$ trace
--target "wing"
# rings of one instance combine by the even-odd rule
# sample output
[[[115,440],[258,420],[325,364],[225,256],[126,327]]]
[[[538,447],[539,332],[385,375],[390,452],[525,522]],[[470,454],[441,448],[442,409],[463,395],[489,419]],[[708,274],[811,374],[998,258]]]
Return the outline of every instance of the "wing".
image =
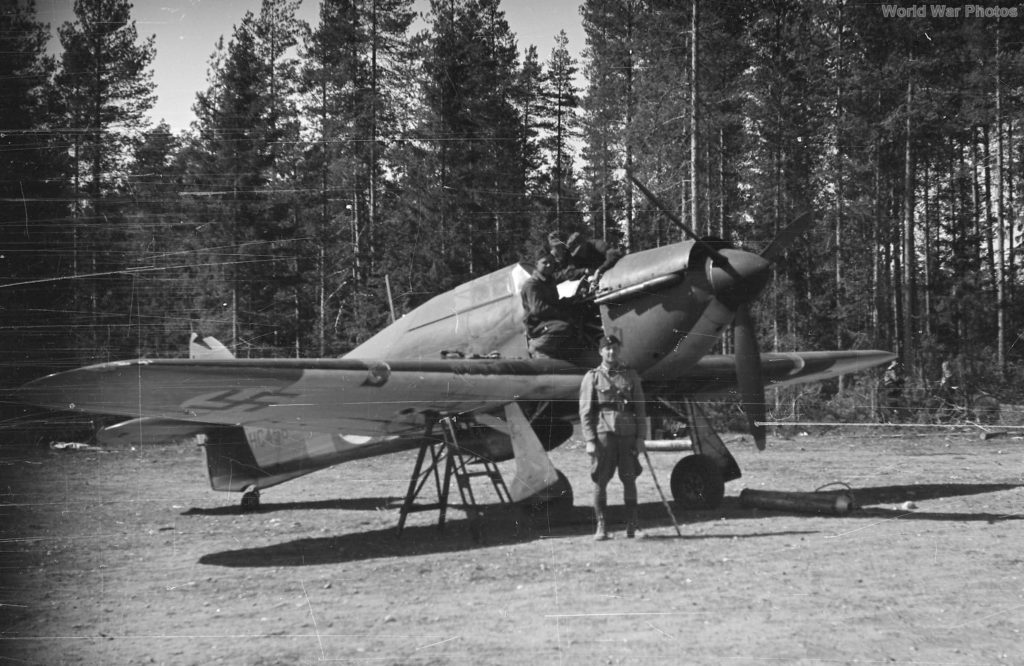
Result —
[[[23,386],[18,395],[25,402],[54,409],[189,422],[367,436],[420,435],[431,418],[459,413],[496,411],[511,401],[575,399],[584,370],[567,362],[555,360],[478,360],[384,361],[349,359],[304,360],[300,359],[205,359],[135,360],[94,365],[41,378]]]
[[[861,371],[887,363],[898,356],[890,352],[875,350],[856,350],[852,351],[778,352],[761,354],[762,372],[766,385],[780,386],[825,380],[845,374]],[[645,382],[667,387],[669,393],[716,393],[737,389],[736,358],[731,355],[708,355],[689,368],[659,367],[658,377],[645,377]]]

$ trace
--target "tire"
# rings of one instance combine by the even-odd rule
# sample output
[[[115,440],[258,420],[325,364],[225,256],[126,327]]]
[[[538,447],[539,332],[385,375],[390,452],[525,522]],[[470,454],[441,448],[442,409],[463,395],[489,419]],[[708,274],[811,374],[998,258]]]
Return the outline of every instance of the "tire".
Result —
[[[523,501],[522,505],[529,513],[571,511],[574,503],[573,489],[568,479],[561,471],[556,469],[558,480],[547,489]]]
[[[697,454],[684,457],[674,467],[671,476],[670,485],[673,498],[677,506],[684,509],[715,509],[720,505],[724,496],[724,482],[718,467],[706,456]]]
[[[241,501],[241,507],[244,512],[253,512],[258,510],[260,506],[260,495],[259,490],[251,490],[243,494]]]

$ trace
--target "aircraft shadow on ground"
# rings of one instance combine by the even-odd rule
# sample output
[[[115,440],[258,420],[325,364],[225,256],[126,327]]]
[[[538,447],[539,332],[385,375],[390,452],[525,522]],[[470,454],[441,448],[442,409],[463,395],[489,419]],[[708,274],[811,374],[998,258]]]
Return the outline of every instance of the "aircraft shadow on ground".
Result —
[[[284,502],[276,503],[261,502],[256,513],[268,513],[280,511],[309,510],[367,510],[390,509],[400,506],[402,501],[401,497],[363,497],[301,502]],[[244,508],[239,504],[209,508],[191,508],[180,514],[186,516],[197,515],[214,516],[247,515],[253,513],[251,509]]]
[[[961,484],[917,484],[858,489],[854,491],[857,505],[861,508],[850,514],[856,516],[898,518],[906,520],[959,521],[985,521],[991,523],[1004,520],[1024,520],[1024,513],[1018,512],[939,512],[923,510],[919,507],[910,509],[899,506],[877,506],[888,504],[901,504],[907,502],[914,502],[998,492],[1020,488],[1019,484]]]
[[[480,541],[473,538],[472,523],[460,508],[449,508],[444,530],[439,530],[436,524],[407,526],[399,538],[396,526],[329,537],[300,539],[264,547],[238,549],[209,554],[200,558],[199,563],[227,567],[304,566],[389,557],[454,552],[555,538],[584,538],[593,533],[593,510],[585,505],[554,511],[528,511],[514,506],[493,504],[480,506]],[[663,504],[655,502],[639,505],[638,511],[642,529],[671,525]],[[620,505],[610,507],[608,514],[610,526],[622,539],[626,518],[625,508]],[[683,512],[676,511],[685,538],[699,538],[686,534],[684,523],[693,523],[695,514],[683,518]],[[697,520],[718,519],[718,512],[699,512],[703,517]]]
[[[409,556],[463,551],[481,547],[490,547],[535,540],[544,537],[560,537],[583,534],[591,530],[590,509],[578,507],[560,511],[558,516],[541,513],[529,513],[518,508],[496,504],[481,506],[478,522],[481,539],[473,539],[472,523],[460,508],[449,507],[444,528],[440,530],[436,523],[406,526],[399,537],[396,524],[382,529],[366,530],[329,537],[300,539],[264,547],[238,549],[209,554],[200,558],[199,564],[235,567],[297,566],[328,564],[396,556]]]
[[[758,509],[761,515],[826,516],[841,519],[864,517],[898,518],[904,520],[949,521],[976,521],[995,522],[1003,520],[1024,520],[1024,513],[1016,512],[993,513],[989,512],[935,512],[916,506],[912,509],[899,506],[908,502],[914,503],[931,500],[999,492],[1019,488],[1020,484],[974,484],[953,483],[949,484],[913,484],[860,488],[852,489],[857,508],[846,514],[837,515],[808,513],[786,510]],[[720,509],[726,517],[739,517],[750,514],[755,510],[741,505],[738,498],[727,498]]]
[[[305,538],[268,546],[222,551],[201,556],[199,564],[231,567],[306,566],[348,562],[385,557],[408,556],[454,552],[554,538],[584,538],[593,531],[592,509],[578,505],[555,512],[529,512],[513,506],[493,504],[480,506],[480,541],[473,538],[472,523],[460,508],[450,507],[444,529],[440,531],[436,524],[407,526],[399,538],[396,526],[329,537]],[[902,520],[961,521],[981,521],[1022,520],[1024,514],[930,512],[878,505],[982,494],[1014,489],[1022,486],[1011,484],[914,484],[853,489],[858,508],[843,516],[754,509],[741,505],[738,497],[726,497],[719,509],[706,511],[674,511],[684,539],[772,537],[812,533],[818,530],[712,535],[687,533],[687,527],[702,522],[779,515],[852,520],[859,518],[898,518]],[[400,505],[400,498],[376,498],[262,505],[259,512],[295,509],[361,509],[394,508]],[[641,527],[649,530],[657,526],[659,533],[653,539],[678,539],[676,534],[661,534],[671,525],[664,504],[653,502],[638,506]],[[609,508],[609,523],[621,539],[626,516],[624,507],[617,505]],[[233,515],[242,511],[234,506],[208,510],[190,509],[184,515]]]

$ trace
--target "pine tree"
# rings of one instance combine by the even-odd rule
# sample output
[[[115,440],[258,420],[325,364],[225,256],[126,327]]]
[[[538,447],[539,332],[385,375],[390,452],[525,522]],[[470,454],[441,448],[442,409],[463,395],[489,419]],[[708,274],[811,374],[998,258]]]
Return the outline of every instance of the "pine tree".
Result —
[[[155,98],[151,67],[155,52],[153,36],[140,41],[128,0],[76,0],[74,6],[75,22],[66,23],[58,29],[63,50],[57,83],[62,94],[65,114],[62,124],[71,144],[72,180],[75,202],[73,229],[75,234],[72,269],[79,279],[81,298],[77,299],[76,308],[89,316],[79,343],[84,358],[106,358],[118,344],[119,325],[106,325],[105,312],[115,312],[122,290],[131,288],[127,281],[114,275],[125,267],[124,238],[108,200],[122,192],[129,157],[141,131],[146,127]]]
[[[518,150],[522,158],[522,167],[526,175],[526,188],[532,201],[540,208],[550,208],[548,195],[551,185],[551,171],[543,146],[542,134],[546,135],[550,134],[551,126],[550,117],[551,113],[547,97],[548,78],[538,55],[537,48],[531,44],[525,51],[522,65],[518,73],[516,87],[515,106],[520,118],[519,141]],[[548,227],[552,223],[546,220]]]
[[[547,154],[550,171],[550,195],[553,200],[554,219],[550,226],[564,229],[578,227],[581,221],[578,211],[578,192],[574,179],[574,148],[579,129],[577,113],[580,103],[575,81],[578,68],[568,49],[568,38],[562,30],[555,39],[555,45],[546,66],[545,87],[544,93],[546,122],[542,125],[547,135],[541,144]]]
[[[73,245],[64,223],[66,209],[61,200],[66,194],[63,184],[66,167],[66,150],[52,131],[59,109],[53,86],[54,61],[46,52],[49,35],[46,25],[38,23],[34,1],[6,0],[0,4],[0,77],[5,82],[0,101],[0,177],[0,311],[6,323],[0,330],[0,364],[6,371],[0,387],[15,386],[46,371],[64,369],[76,361],[67,354],[72,347],[66,324],[58,321],[58,313],[65,311],[71,282],[59,280],[62,263]]]
[[[308,189],[318,192],[313,203],[319,221],[310,232],[319,239],[320,250],[315,277],[321,306],[317,316],[319,336],[325,345],[329,315],[326,295],[343,293],[349,313],[342,346],[351,348],[382,325],[380,300],[368,294],[388,266],[379,264],[391,240],[383,227],[388,225],[386,213],[394,203],[388,175],[393,172],[389,158],[403,116],[402,65],[410,58],[405,36],[413,17],[410,0],[329,0],[321,5],[320,22],[306,44],[303,93],[313,129],[311,146],[304,159],[309,175],[316,174]]]
[[[440,213],[450,265],[441,289],[506,264],[527,252],[528,221],[522,213],[526,178],[520,153],[520,119],[515,107],[518,62],[514,40],[497,0],[433,1],[433,28],[424,65],[428,80],[424,98],[432,116],[423,130],[438,157],[441,189]]]
[[[236,354],[264,354],[271,348],[299,354],[304,347],[302,328],[304,294],[300,288],[304,245],[299,232],[299,203],[295,194],[298,164],[295,149],[298,139],[299,125],[295,103],[297,77],[295,48],[304,25],[293,16],[298,3],[291,0],[264,0],[259,16],[248,12],[236,28],[228,45],[220,43],[211,61],[211,86],[197,97],[194,145],[190,149],[192,186],[205,202],[202,209],[211,247],[220,247],[225,272],[221,279],[222,292],[202,309],[221,307],[228,311],[231,344]]]
[[[634,222],[632,190],[614,175],[618,169],[633,169],[635,150],[633,142],[632,125],[636,112],[636,88],[637,64],[633,56],[640,48],[642,37],[637,30],[644,7],[638,0],[587,0],[581,9],[587,41],[585,73],[588,79],[588,88],[584,103],[584,158],[588,165],[585,178],[588,185],[586,208],[591,211],[591,223],[597,237],[613,242],[623,241],[629,249]]]
[[[75,158],[80,163],[79,188],[95,201],[118,186],[125,164],[125,155],[130,153],[136,132],[148,124],[148,113],[156,100],[151,67],[155,54],[154,37],[150,36],[140,43],[138,33],[131,15],[131,4],[126,0],[76,0],[74,6],[76,22],[63,24],[59,31],[63,51],[58,82],[65,96],[65,105],[68,110],[69,130],[78,134],[75,144]]]
[[[179,190],[184,174],[181,141],[163,121],[144,134],[138,142],[126,179],[125,195],[121,200],[118,214],[125,229],[126,246],[140,269],[132,274],[132,288],[128,320],[130,334],[125,337],[132,343],[131,355],[141,357],[181,356],[185,351],[186,331],[182,322],[189,322],[192,314],[190,308],[197,292],[202,292],[205,283],[200,250],[193,241],[195,226],[189,222],[192,212],[188,198],[179,196]]]

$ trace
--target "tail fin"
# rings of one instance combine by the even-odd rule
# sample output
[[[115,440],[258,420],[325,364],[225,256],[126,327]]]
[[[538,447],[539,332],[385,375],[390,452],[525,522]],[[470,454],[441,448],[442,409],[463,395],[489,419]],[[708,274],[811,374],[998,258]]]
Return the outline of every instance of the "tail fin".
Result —
[[[190,336],[189,349],[190,355],[190,359],[196,360],[205,359],[230,359],[234,358],[233,354],[221,343],[216,338],[209,336],[201,338],[197,333],[193,332]]]

